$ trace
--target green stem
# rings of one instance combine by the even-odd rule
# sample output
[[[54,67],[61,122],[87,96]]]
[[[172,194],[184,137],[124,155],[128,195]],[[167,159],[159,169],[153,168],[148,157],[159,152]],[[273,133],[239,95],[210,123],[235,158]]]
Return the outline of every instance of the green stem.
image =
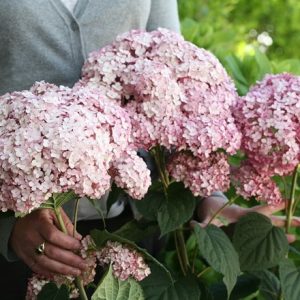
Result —
[[[197,278],[199,278],[205,273],[212,268],[209,266],[207,267],[200,272],[197,276]]]
[[[75,208],[73,218],[73,236],[74,238],[76,233],[77,227],[77,220],[78,214],[79,202],[80,198],[77,198],[75,204]]]
[[[297,186],[298,172],[299,166],[298,164],[294,171],[293,175],[291,192],[290,201],[288,202],[288,206],[287,210],[288,210],[287,214],[286,229],[286,233],[289,233],[293,216],[293,212],[295,211],[297,204],[297,202],[295,198],[296,186]]]
[[[180,266],[182,271],[184,275],[186,275],[190,265],[189,262],[185,241],[182,228],[178,228],[174,233],[175,242],[176,250],[179,261]],[[153,156],[155,160],[156,165],[159,172],[161,181],[163,184],[166,201],[168,199],[168,195],[167,192],[170,182],[169,176],[167,171],[166,168],[166,164],[165,160],[164,153],[159,145],[157,146],[151,150]]]
[[[183,261],[183,259],[181,255],[180,245],[178,239],[177,234],[176,230],[174,233],[174,237],[176,250],[177,256],[179,261],[180,267],[185,277],[187,273],[185,272],[187,271]]]
[[[81,300],[88,300],[88,298],[86,294],[85,290],[83,286],[83,282],[80,276],[79,276],[75,278],[75,284],[79,291],[80,297]],[[62,217],[60,208],[54,208],[54,211],[58,221],[60,225],[61,230],[66,234],[68,234],[67,230],[66,228]]]
[[[190,266],[188,256],[183,233],[182,228],[180,228],[175,231],[175,235],[178,243],[178,254],[182,263],[184,271],[184,274],[186,274]]]

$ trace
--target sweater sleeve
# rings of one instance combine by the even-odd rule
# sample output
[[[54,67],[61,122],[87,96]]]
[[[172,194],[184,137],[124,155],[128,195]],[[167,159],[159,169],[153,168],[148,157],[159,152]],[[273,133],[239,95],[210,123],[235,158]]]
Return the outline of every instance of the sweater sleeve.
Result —
[[[0,217],[0,253],[6,260],[10,262],[17,261],[18,259],[17,255],[9,248],[9,241],[10,235],[15,223],[16,219],[14,216],[8,216],[10,217],[2,216],[4,217]]]
[[[180,25],[179,21],[177,1],[175,0],[152,0],[151,3],[151,9],[147,25],[147,30],[150,31],[154,30],[160,27],[166,28],[177,32],[180,32]]]

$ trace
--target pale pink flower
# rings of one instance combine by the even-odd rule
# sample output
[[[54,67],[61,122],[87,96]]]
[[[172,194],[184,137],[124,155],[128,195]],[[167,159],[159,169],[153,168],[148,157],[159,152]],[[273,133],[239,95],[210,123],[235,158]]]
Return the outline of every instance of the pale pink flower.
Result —
[[[241,97],[236,108],[235,114],[237,122],[243,135],[242,144],[242,148],[247,156],[249,161],[258,172],[272,176],[276,174],[282,175],[286,175],[291,173],[299,162],[300,152],[300,77],[285,73],[276,75],[267,75],[263,80],[252,87],[246,96]]]
[[[283,198],[279,189],[275,182],[266,174],[262,172],[258,172],[253,166],[248,163],[245,163],[240,167],[232,171],[232,181],[236,189],[237,194],[242,196],[247,199],[254,197],[259,201],[267,202],[270,205],[278,205],[283,202]]]
[[[167,167],[169,173],[176,181],[180,181],[184,183],[184,185],[190,189],[194,195],[205,197],[210,196],[215,191],[225,191],[229,188],[230,182],[229,177],[230,169],[225,153],[218,153],[212,154],[207,158],[204,156],[200,157],[196,157],[188,153],[176,153],[169,162]]]
[[[114,276],[121,280],[125,280],[132,277],[138,281],[141,281],[151,273],[150,269],[144,260],[143,256],[134,249],[131,248],[118,242],[108,241],[105,246],[101,249],[97,251],[97,256],[100,266],[111,264]]]
[[[109,173],[114,161],[121,162],[124,154],[130,151],[131,157],[136,157],[132,162],[137,162],[139,168],[142,164],[132,146],[132,128],[129,116],[125,110],[99,93],[95,93],[92,89],[83,87],[72,89],[65,87],[59,87],[41,82],[34,85],[30,91],[17,92],[4,95],[0,99],[0,210],[4,211],[8,209],[18,212],[27,213],[38,207],[54,193],[60,193],[72,190],[79,196],[85,196],[97,199],[104,195],[106,191],[110,189],[112,179]],[[136,186],[131,186],[131,193],[136,188],[139,195],[149,187],[145,184],[150,184],[150,176],[147,172],[140,181],[135,181]],[[134,173],[137,167],[133,164],[128,166]],[[145,163],[142,168],[146,169]],[[120,178],[118,183],[122,183]]]

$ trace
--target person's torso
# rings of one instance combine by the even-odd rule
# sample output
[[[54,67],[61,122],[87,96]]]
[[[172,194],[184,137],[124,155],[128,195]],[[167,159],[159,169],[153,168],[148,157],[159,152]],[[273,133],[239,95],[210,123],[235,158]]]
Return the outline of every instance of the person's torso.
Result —
[[[82,65],[88,53],[112,42],[118,34],[134,29],[145,29],[148,21],[151,5],[151,0],[78,0],[72,14],[60,0],[0,0],[0,95],[17,90],[27,89],[36,81],[44,80],[52,83],[72,86],[79,78]]]

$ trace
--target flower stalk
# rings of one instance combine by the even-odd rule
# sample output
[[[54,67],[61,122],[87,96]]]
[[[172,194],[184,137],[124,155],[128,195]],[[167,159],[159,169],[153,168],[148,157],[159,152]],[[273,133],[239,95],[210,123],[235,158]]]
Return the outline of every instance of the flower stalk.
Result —
[[[75,284],[79,291],[80,299],[83,300],[88,300],[88,298],[87,296],[84,288],[82,278],[81,280],[80,276],[77,276],[75,279]],[[54,210],[56,216],[60,226],[61,230],[66,234],[68,234],[67,230],[64,223],[61,213],[60,207],[55,207]]]
[[[293,216],[293,215],[295,212],[298,202],[296,199],[296,189],[297,185],[298,173],[300,169],[300,165],[298,164],[295,169],[293,175],[291,191],[290,201],[288,201],[287,212],[286,228],[286,233],[289,233]]]

